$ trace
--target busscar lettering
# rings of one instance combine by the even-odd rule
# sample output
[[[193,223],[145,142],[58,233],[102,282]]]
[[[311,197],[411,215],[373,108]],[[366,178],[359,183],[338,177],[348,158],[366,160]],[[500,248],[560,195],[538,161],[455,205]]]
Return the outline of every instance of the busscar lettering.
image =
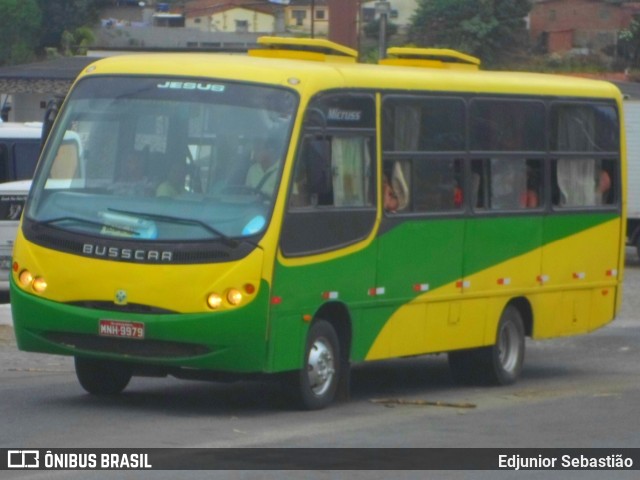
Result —
[[[83,255],[98,257],[126,260],[133,260],[143,262],[171,262],[173,259],[173,252],[169,251],[155,250],[137,249],[110,247],[103,245],[83,244],[82,251]]]

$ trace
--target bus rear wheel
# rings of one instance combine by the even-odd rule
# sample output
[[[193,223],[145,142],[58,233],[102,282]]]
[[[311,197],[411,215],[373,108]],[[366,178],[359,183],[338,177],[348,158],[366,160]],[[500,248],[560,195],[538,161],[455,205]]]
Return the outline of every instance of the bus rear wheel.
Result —
[[[76,375],[81,386],[89,393],[95,395],[115,395],[120,393],[125,389],[132,377],[132,366],[118,362],[98,360],[80,357],[75,357],[75,367]]]
[[[290,388],[295,401],[302,408],[306,410],[315,410],[324,408],[330,404],[335,398],[340,372],[340,347],[338,337],[335,330],[331,324],[324,320],[318,320],[312,324],[308,332],[304,356],[304,363],[303,368],[293,374]]]
[[[508,385],[516,382],[520,374],[524,362],[525,344],[525,332],[522,317],[518,309],[512,305],[508,305],[503,312],[499,322],[494,345],[477,349],[449,353],[449,365],[455,380],[464,384],[477,383],[496,385]]]

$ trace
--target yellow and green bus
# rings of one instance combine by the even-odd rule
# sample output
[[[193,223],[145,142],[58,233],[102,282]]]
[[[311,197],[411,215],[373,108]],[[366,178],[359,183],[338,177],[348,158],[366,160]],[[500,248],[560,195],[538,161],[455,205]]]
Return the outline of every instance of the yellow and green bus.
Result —
[[[15,245],[11,283],[12,312],[18,345],[21,350],[74,356],[78,381],[92,395],[121,393],[133,375],[172,376],[189,379],[223,379],[268,374],[282,380],[301,407],[315,410],[348,395],[350,366],[361,362],[447,352],[453,378],[465,383],[512,384],[522,372],[526,337],[541,339],[589,332],[611,322],[620,306],[625,234],[625,146],[620,92],[610,83],[551,75],[483,71],[477,59],[449,50],[393,49],[381,65],[357,64],[355,51],[327,41],[265,37],[261,48],[242,55],[194,53],[120,56],[99,60],[81,72],[58,114],[39,163]],[[59,152],[67,131],[81,139],[80,158]]]

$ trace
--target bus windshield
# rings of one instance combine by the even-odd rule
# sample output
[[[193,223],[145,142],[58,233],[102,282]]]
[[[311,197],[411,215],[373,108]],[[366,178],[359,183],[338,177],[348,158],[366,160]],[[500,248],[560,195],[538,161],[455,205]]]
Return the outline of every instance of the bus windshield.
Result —
[[[270,217],[298,100],[295,93],[283,89],[231,82],[174,78],[122,77],[85,78],[75,88],[47,144],[26,214],[30,220],[64,230],[102,237],[124,237],[128,240],[186,241],[226,240],[257,235],[264,230]],[[80,139],[80,148],[70,152],[63,140],[72,132]]]

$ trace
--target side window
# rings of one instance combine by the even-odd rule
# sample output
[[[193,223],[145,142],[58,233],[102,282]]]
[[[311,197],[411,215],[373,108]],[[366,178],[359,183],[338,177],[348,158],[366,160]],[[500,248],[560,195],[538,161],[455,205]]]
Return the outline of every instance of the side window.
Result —
[[[385,210],[390,213],[402,212],[407,213],[436,213],[452,211],[462,209],[464,200],[463,191],[463,163],[461,159],[415,158],[404,160],[386,161],[383,170],[383,185],[388,185],[391,190],[391,197],[397,200],[394,202],[385,198],[384,205]]]
[[[477,98],[470,101],[470,149],[477,158],[472,160],[471,167],[470,189],[472,208],[481,211],[510,211],[541,208],[543,204],[544,166],[542,158],[547,149],[546,130],[546,109],[543,102],[531,100],[508,100],[492,98]]]
[[[616,204],[618,195],[619,161],[619,124],[616,109],[610,105],[601,105],[565,104],[557,103],[552,105],[551,114],[552,123],[551,148],[556,158],[552,164],[552,198],[554,206],[564,208],[597,207]]]
[[[290,203],[291,207],[370,207],[374,205],[373,188],[374,168],[371,152],[374,138],[366,136],[343,136],[335,135],[324,138],[316,138],[310,135],[304,138],[295,172]]]
[[[453,153],[466,151],[466,117],[464,100],[458,98],[410,96],[386,96],[383,105],[383,123],[382,130],[384,154],[383,176],[383,205],[386,213],[433,213],[454,212],[463,208],[463,161]]]
[[[318,96],[307,107],[304,124],[304,132],[299,144],[289,192],[288,208],[285,216],[281,238],[281,248],[284,255],[291,256],[315,254],[341,248],[366,238],[373,228],[376,216],[375,115],[374,96],[358,93],[332,93]]]
[[[545,105],[540,101],[485,99],[475,99],[470,102],[470,151],[513,151],[542,152],[546,150],[545,129]]]
[[[554,186],[553,205],[559,207],[591,207],[605,205],[612,205],[616,203],[617,179],[617,161],[609,159],[575,159],[559,159],[553,162],[552,175]]]
[[[466,150],[465,139],[465,105],[462,99],[454,98],[394,97],[390,96],[385,98],[383,106],[383,151],[388,152],[411,152],[422,151],[426,152],[461,151]]]
[[[471,191],[473,208],[477,210],[513,210],[538,208],[542,206],[543,192],[543,162],[539,159],[509,158],[493,158],[489,159],[477,159],[472,161],[471,176]]]

